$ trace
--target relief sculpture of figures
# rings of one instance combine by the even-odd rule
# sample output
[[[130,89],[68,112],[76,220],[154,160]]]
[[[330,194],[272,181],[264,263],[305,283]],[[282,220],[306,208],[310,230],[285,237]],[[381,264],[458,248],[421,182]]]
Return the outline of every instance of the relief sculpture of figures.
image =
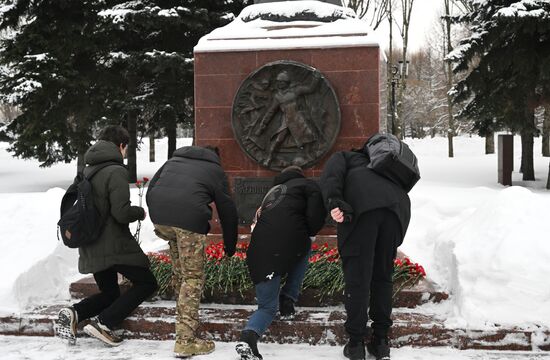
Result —
[[[328,82],[319,71],[306,65],[288,61],[270,63],[251,74],[241,85],[234,102],[232,124],[237,141],[248,156],[269,169],[276,170],[292,165],[306,167],[311,166],[323,156],[332,146],[340,128],[340,112],[334,91]]]

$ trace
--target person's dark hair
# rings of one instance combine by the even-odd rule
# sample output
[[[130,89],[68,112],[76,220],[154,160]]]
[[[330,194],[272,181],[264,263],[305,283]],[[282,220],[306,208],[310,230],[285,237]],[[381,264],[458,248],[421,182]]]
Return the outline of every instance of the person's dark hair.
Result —
[[[218,147],[210,145],[206,145],[205,147],[204,145],[204,148],[215,152],[218,156],[220,156],[220,152]]]
[[[303,174],[303,170],[300,166],[292,165],[285,168],[281,171],[281,173],[285,173],[291,171],[296,172],[302,175],[305,175]]]
[[[107,141],[114,143],[117,147],[121,145],[127,146],[130,140],[129,132],[123,127],[119,125],[109,125],[102,129],[99,136],[98,140],[102,140]]]

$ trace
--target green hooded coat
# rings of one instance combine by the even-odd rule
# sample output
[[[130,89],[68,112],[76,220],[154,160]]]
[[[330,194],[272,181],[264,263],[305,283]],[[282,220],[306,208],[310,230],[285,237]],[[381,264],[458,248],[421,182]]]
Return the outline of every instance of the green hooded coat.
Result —
[[[79,272],[84,273],[96,273],[115,265],[127,265],[148,267],[149,263],[147,258],[131,233],[128,226],[130,223],[144,218],[145,213],[143,208],[131,205],[127,171],[124,166],[113,165],[101,169],[91,180],[95,204],[101,215],[106,221],[105,228],[97,241],[87,246],[79,248]],[[106,162],[113,162],[123,165],[123,157],[116,145],[107,141],[99,141],[90,147],[85,156],[85,161],[87,165],[83,174],[88,175],[94,168]]]

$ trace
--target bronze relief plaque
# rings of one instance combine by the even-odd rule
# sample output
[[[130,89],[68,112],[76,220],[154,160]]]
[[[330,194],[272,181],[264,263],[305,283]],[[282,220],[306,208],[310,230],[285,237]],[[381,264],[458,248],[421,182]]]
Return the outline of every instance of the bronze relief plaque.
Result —
[[[245,153],[254,160],[265,167],[277,171],[291,165],[296,165],[305,168],[312,166],[318,161],[331,149],[339,133],[341,118],[339,105],[335,92],[326,78],[317,70],[307,65],[291,61],[278,61],[263,66],[248,76],[241,85],[234,99],[232,113],[232,127],[237,141]]]

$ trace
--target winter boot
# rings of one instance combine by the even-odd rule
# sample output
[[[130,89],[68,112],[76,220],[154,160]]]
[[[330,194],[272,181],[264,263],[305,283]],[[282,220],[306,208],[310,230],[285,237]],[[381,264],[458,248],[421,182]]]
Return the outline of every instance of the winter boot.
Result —
[[[76,334],[78,321],[78,317],[76,311],[71,307],[65,307],[60,310],[58,314],[58,318],[54,322],[54,332],[55,336],[67,341],[71,345],[76,345]]]
[[[390,348],[389,343],[387,337],[382,338],[378,338],[376,335],[372,335],[370,342],[367,345],[367,350],[371,355],[375,356],[377,360],[390,360]]]
[[[294,301],[290,298],[286,296],[281,294],[279,298],[279,307],[280,315],[281,319],[292,319],[294,316],[296,312],[294,306]]]
[[[85,326],[83,330],[89,335],[103,342],[108,345],[113,346],[118,346],[122,343],[122,338],[116,335],[112,329],[103,324],[97,318],[92,320],[91,320],[89,324]]]
[[[215,349],[215,344],[213,341],[200,339],[194,338],[196,339],[182,340],[176,341],[174,348],[174,356],[178,358],[185,358],[198,355],[204,355],[212,353]]]
[[[236,351],[239,355],[241,360],[259,360],[263,359],[262,355],[258,352],[257,344],[259,337],[254,331],[250,330],[245,330],[241,332],[240,340],[236,346]]]
[[[352,360],[365,360],[366,355],[365,350],[365,346],[363,340],[358,341],[350,340],[345,346],[343,352],[344,356],[349,359]]]

